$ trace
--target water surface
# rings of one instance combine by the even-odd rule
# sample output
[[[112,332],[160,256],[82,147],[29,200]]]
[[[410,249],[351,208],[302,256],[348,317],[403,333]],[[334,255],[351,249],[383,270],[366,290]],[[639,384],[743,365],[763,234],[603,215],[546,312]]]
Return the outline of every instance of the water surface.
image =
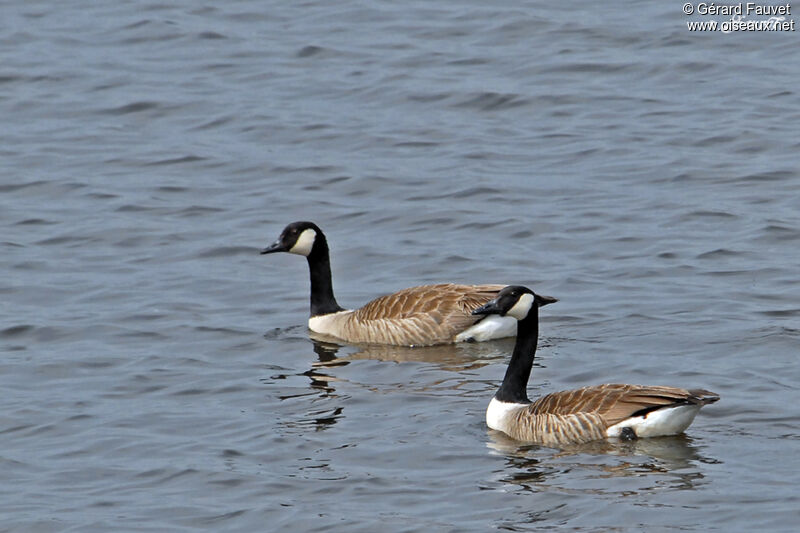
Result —
[[[239,0],[214,6],[179,0],[171,3],[6,2],[0,39],[0,106],[4,123],[0,153],[0,265],[0,387],[4,401],[0,427],[0,513],[3,531],[320,531],[655,530],[792,531],[797,523],[798,393],[800,217],[798,56],[794,34],[690,34],[678,4],[557,5],[316,2],[288,5]],[[308,278],[302,257],[258,255],[288,221],[314,219],[329,235],[338,302],[349,307],[406,286],[429,282],[522,283],[561,300],[542,311],[541,342],[529,394],[613,381],[704,387],[722,395],[722,401],[703,410],[685,436],[556,450],[512,442],[486,429],[482,415],[504,372],[512,341],[417,350],[314,344],[306,332]]]

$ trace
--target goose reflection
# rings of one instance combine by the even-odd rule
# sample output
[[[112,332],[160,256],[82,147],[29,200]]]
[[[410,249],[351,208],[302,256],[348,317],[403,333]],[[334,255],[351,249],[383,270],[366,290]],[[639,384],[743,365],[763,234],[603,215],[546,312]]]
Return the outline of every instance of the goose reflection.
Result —
[[[349,363],[336,361],[336,347],[331,347],[324,344],[314,344],[314,350],[319,361],[320,368],[312,364],[312,368],[303,372],[295,373],[281,373],[260,379],[262,383],[271,386],[275,385],[278,380],[286,380],[290,378],[304,376],[310,380],[309,389],[298,390],[294,387],[286,386],[280,387],[277,399],[281,401],[292,400],[299,400],[306,406],[304,414],[283,421],[282,425],[294,431],[304,432],[309,428],[320,431],[330,428],[343,416],[342,398],[336,391],[334,384],[342,380],[319,369],[328,366],[335,366]]]
[[[392,362],[416,362],[436,364],[443,370],[458,371],[483,367],[497,359],[498,353],[505,353],[506,348],[513,347],[513,339],[499,340],[487,343],[477,343],[411,347],[370,344],[362,345],[339,345],[334,338],[310,332],[310,336],[319,360],[311,365],[317,368],[322,367],[341,366],[353,361],[364,360],[374,360]]]
[[[606,440],[554,449],[517,441],[498,431],[488,430],[487,447],[495,454],[505,456],[505,467],[498,472],[501,483],[516,485],[533,492],[555,490],[604,494],[645,492],[666,488],[674,490],[692,490],[702,483],[705,477],[696,463],[714,464],[720,461],[702,455],[690,437],[682,435],[625,441]],[[583,489],[577,488],[571,483],[569,488],[562,486],[562,476],[569,471],[574,480],[575,470],[584,470],[584,479],[640,478],[642,482],[638,490],[631,490],[630,484],[620,485],[604,481],[601,487],[595,483]]]
[[[333,383],[342,380],[319,370],[320,368],[342,366],[349,364],[347,361],[340,361],[336,356],[339,347],[328,343],[314,342],[314,351],[317,355],[318,361],[312,363],[312,368],[302,373],[311,380],[310,385],[314,389],[319,390],[329,394],[335,391]]]

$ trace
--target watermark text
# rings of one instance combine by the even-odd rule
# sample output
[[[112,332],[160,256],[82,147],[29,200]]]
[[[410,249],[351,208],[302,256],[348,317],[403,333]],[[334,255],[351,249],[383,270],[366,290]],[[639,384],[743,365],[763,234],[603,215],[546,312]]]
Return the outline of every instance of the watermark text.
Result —
[[[795,21],[792,17],[792,7],[790,3],[780,4],[764,4],[753,2],[742,2],[734,4],[717,4],[713,2],[687,2],[683,4],[684,15],[692,15],[722,17],[729,17],[721,19],[686,20],[687,30],[694,32],[717,32],[728,33],[744,31],[765,31],[776,32],[795,31]]]

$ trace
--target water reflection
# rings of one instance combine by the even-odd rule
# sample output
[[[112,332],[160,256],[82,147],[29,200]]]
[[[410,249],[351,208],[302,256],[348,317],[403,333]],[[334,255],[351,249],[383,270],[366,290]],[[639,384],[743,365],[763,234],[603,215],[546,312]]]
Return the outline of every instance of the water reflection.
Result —
[[[315,351],[319,357],[319,362],[313,364],[317,367],[335,366],[358,360],[376,360],[394,362],[419,362],[436,364],[444,370],[458,371],[483,367],[491,362],[500,354],[510,354],[514,343],[513,339],[506,339],[485,343],[464,343],[444,345],[415,347],[382,345],[344,345],[337,343],[336,338],[309,332]]]
[[[347,361],[342,361],[337,358],[338,346],[327,343],[318,342],[314,342],[314,351],[317,355],[318,361],[312,363],[312,368],[302,373],[311,380],[310,386],[314,389],[321,391],[327,394],[333,393],[335,389],[332,385],[340,379],[320,371],[319,368],[342,366],[349,364]]]
[[[303,376],[309,379],[309,388],[301,392],[294,390],[283,392],[279,397],[281,401],[301,397],[309,397],[309,407],[324,403],[326,407],[307,410],[300,418],[287,423],[293,427],[307,427],[311,424],[317,430],[323,430],[335,424],[343,416],[343,408],[340,404],[332,408],[330,400],[336,400],[337,405],[342,398],[336,391],[337,384],[348,381],[335,375],[335,368],[348,365],[353,361],[364,360],[375,360],[397,362],[420,362],[436,364],[442,369],[455,372],[481,367],[493,361],[490,357],[497,358],[498,353],[506,353],[505,346],[490,345],[494,343],[459,345],[448,345],[428,347],[411,347],[376,345],[342,345],[314,334],[311,339],[316,360],[312,362],[310,368],[293,376]],[[289,377],[285,374],[270,377],[269,383]],[[404,381],[403,388],[409,384]],[[441,384],[437,382],[434,387]]]
[[[696,463],[718,463],[718,460],[701,455],[699,447],[693,444],[691,438],[685,435],[644,439],[628,442],[605,440],[555,449],[521,443],[497,431],[489,430],[487,446],[495,453],[505,457],[505,467],[497,472],[499,481],[504,484],[512,484],[533,492],[551,489],[604,494],[619,493],[628,494],[666,488],[674,490],[693,490],[704,481],[704,476]],[[612,481],[623,478],[639,480],[636,486]],[[575,479],[581,479],[581,484],[575,485]]]
[[[281,402],[302,398],[306,399],[297,405],[303,406],[303,413],[298,413],[281,424],[288,428],[302,430],[311,426],[315,431],[322,431],[334,425],[343,415],[344,408],[340,403],[347,398],[337,394],[334,384],[342,380],[325,372],[320,370],[328,367],[340,366],[350,364],[345,361],[339,361],[336,356],[338,347],[328,345],[324,343],[314,343],[314,350],[319,360],[313,363],[311,368],[303,372],[291,374],[283,373],[273,375],[268,378],[262,378],[261,382],[269,386],[275,386],[279,380],[284,382],[303,375],[310,380],[309,385],[310,389],[293,387],[288,384],[280,386],[277,398]]]

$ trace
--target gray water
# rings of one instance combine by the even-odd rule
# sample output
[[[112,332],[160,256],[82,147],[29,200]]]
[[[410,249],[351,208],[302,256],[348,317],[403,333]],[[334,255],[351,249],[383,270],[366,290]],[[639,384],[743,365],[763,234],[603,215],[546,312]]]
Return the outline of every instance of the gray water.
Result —
[[[579,3],[574,5],[466,2],[135,2],[4,2],[0,8],[0,228],[0,392],[0,530],[20,532],[91,531],[529,531],[559,527],[582,531],[792,531],[798,522],[800,266],[800,58],[796,33],[689,33],[679,4],[662,2]],[[705,408],[684,436],[559,450],[516,443],[487,430],[482,415],[504,372],[512,340],[417,350],[313,344],[307,333],[308,274],[302,257],[258,255],[290,220],[314,219],[329,235],[338,301],[351,308],[396,289],[428,282],[523,283],[561,300],[542,311],[541,341],[529,395],[596,383],[627,382],[706,388],[721,394],[721,402]]]

